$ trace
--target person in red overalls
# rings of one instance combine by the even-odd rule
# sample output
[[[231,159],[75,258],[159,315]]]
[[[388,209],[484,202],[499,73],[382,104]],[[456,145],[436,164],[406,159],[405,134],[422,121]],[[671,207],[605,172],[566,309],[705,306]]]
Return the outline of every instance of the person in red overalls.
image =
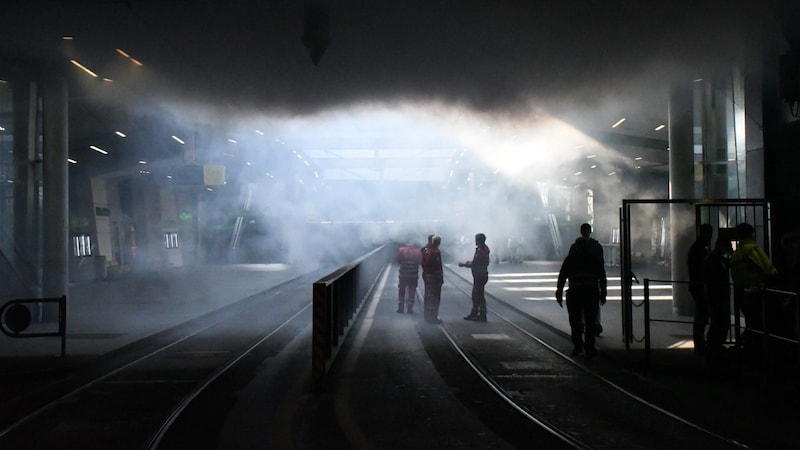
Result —
[[[431,243],[423,253],[422,261],[423,275],[423,279],[425,287],[424,308],[424,318],[427,323],[441,324],[442,322],[438,316],[443,278],[443,269],[441,255],[439,248],[441,241],[441,237],[437,235],[433,237]]]
[[[485,243],[487,237],[482,232],[475,235],[476,249],[472,260],[458,263],[459,267],[467,267],[471,268],[473,279],[473,286],[471,295],[472,303],[472,308],[470,314],[464,317],[464,320],[483,322],[487,322],[486,313],[485,286],[488,281],[488,266],[490,262],[490,250]]]
[[[419,267],[421,263],[421,250],[411,243],[408,243],[398,249],[399,276],[398,289],[399,289],[398,304],[398,313],[402,313],[406,312],[412,315],[416,290],[418,285]]]

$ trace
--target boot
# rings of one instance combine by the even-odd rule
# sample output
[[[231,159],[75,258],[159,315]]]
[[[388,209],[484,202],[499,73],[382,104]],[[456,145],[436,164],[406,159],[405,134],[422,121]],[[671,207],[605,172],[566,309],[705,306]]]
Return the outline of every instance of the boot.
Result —
[[[399,313],[404,313],[404,303],[403,301],[399,301],[398,308],[396,312]]]
[[[484,308],[480,308],[478,312],[477,318],[473,320],[479,322],[487,322],[486,309]]]
[[[409,314],[413,314],[413,309],[414,303],[412,302],[410,302],[406,304],[406,312]]]
[[[471,321],[476,321],[478,318],[478,312],[477,308],[472,308],[472,309],[469,315],[466,316],[462,319],[466,320]]]

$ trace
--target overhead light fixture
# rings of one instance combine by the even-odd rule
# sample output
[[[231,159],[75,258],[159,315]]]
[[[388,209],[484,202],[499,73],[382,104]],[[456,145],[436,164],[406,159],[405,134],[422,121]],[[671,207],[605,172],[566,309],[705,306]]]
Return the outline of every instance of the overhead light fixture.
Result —
[[[592,155],[587,155],[586,157],[587,159],[591,159],[596,158],[596,155],[594,154],[590,154]]]
[[[264,136],[264,133],[263,132],[259,130],[255,130],[256,133],[262,136]]]
[[[72,164],[77,164],[77,161],[71,158],[68,158],[68,162]]]
[[[128,59],[133,63],[138,66],[143,66],[143,64],[134,58],[124,51],[118,48],[116,49],[115,49],[120,55]]]
[[[93,77],[98,79],[98,75],[74,59],[71,59],[70,62],[74,65]]]
[[[577,171],[579,172],[575,172],[574,175],[577,176],[582,174],[582,171]]]
[[[634,158],[634,159],[638,161],[643,159],[643,157],[639,156]]]
[[[232,139],[227,139],[228,142],[234,144],[238,143],[237,142],[236,140]]]
[[[590,166],[591,169],[595,169],[597,166],[598,165],[594,165],[594,164]]]
[[[93,150],[102,154],[107,155],[108,153],[108,152],[94,145],[91,145],[89,148]]]
[[[139,160],[138,163],[141,164],[146,164],[148,163],[144,160]]]
[[[616,172],[614,171],[611,172],[607,175],[612,176],[616,174]]]
[[[703,80],[703,78],[697,78],[692,81],[694,82],[702,82]]]
[[[115,131],[115,134],[119,136],[119,137],[126,138],[127,136],[123,132],[119,131]]]
[[[624,122],[626,121],[626,118],[623,117],[613,125],[612,124],[612,128],[616,128]]]
[[[172,139],[173,139],[179,143],[183,145],[186,143],[181,139],[174,135],[173,134]]]
[[[64,36],[63,35],[62,40],[72,40],[75,38],[72,36]]]
[[[655,131],[659,131],[665,128],[665,125],[663,124],[660,125],[655,128]]]

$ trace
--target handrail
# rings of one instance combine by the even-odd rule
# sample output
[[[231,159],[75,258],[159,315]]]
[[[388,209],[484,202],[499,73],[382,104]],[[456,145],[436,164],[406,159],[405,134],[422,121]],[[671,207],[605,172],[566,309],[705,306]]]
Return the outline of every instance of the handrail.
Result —
[[[16,338],[53,337],[57,336],[61,337],[61,357],[65,357],[66,351],[66,295],[59,298],[32,298],[11,300],[5,303],[0,309],[0,331],[9,337]],[[52,332],[22,333],[29,326],[31,317],[29,309],[24,304],[38,304],[45,303],[57,303],[59,311],[58,318],[58,331]]]
[[[770,288],[753,288],[761,292],[761,304],[762,330],[745,327],[748,331],[781,341],[793,343],[798,346],[798,354],[800,354],[800,296],[794,292]],[[793,298],[794,302],[794,339],[774,334],[768,332],[767,323],[766,299],[768,294],[777,294],[781,296]],[[650,322],[667,322],[692,324],[692,321],[685,321],[654,319],[650,317],[650,282],[677,284],[688,284],[688,281],[664,280],[644,278],[644,324],[645,357],[646,363],[649,364],[651,355]],[[734,343],[737,349],[740,345],[741,327],[739,303],[734,293],[734,337]],[[763,352],[767,352],[769,339],[762,339]],[[732,288],[729,292],[736,292]]]
[[[317,384],[323,379],[339,351],[341,342],[351,327],[352,321],[360,311],[365,299],[369,296],[389,260],[388,246],[384,245],[350,263],[344,265],[313,283],[313,324],[312,347],[312,378]]]

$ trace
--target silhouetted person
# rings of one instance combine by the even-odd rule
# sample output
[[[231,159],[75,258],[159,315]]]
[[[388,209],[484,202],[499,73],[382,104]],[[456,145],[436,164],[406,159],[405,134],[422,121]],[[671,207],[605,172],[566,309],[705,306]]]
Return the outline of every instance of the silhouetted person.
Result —
[[[441,241],[441,237],[437,235],[432,238],[431,244],[423,254],[422,260],[423,274],[423,278],[425,289],[424,318],[426,322],[438,324],[443,322],[438,318],[438,313],[440,304],[441,290],[443,283],[443,270],[441,254],[439,248]]]
[[[426,273],[425,271],[426,269],[424,264],[426,255],[428,251],[432,246],[432,242],[435,235],[430,233],[427,237],[427,242],[425,246],[421,250],[421,260],[423,283],[423,288],[424,290],[423,295],[423,299],[427,299],[428,294],[427,291],[427,286],[424,282]]]
[[[482,232],[475,235],[476,249],[472,260],[458,263],[459,267],[467,267],[471,268],[473,279],[473,284],[471,296],[472,304],[471,313],[463,318],[466,320],[482,322],[487,322],[486,311],[485,286],[488,281],[488,266],[490,263],[490,250],[486,244],[486,236]]]
[[[687,260],[689,280],[689,291],[694,301],[695,308],[693,320],[693,338],[694,350],[696,354],[705,354],[706,346],[705,328],[709,320],[709,312],[706,300],[705,286],[703,278],[703,262],[711,251],[710,247],[713,231],[713,227],[708,224],[701,224],[698,230],[697,238],[689,248]]]
[[[413,313],[413,309],[416,290],[418,285],[419,271],[422,256],[421,250],[411,243],[407,244],[399,248],[397,258],[399,264],[398,297],[398,313],[406,312],[410,314]]]
[[[704,282],[705,300],[710,320],[706,344],[706,352],[709,362],[719,362],[724,356],[724,346],[730,326],[730,274],[729,269],[730,263],[729,259],[732,249],[730,241],[722,237],[718,237],[713,248],[703,261],[702,272]]]
[[[567,292],[567,307],[573,345],[572,356],[579,355],[584,349],[588,358],[595,356],[597,352],[595,345],[596,329],[596,322],[599,306],[605,304],[607,292],[607,281],[601,244],[590,237],[591,230],[591,224],[583,223],[580,229],[581,236],[572,245],[567,256],[562,264],[557,281],[556,299],[559,305],[563,308],[563,290],[565,283],[569,279],[569,288]],[[583,334],[585,325],[585,341]]]
[[[779,274],[767,254],[755,241],[755,230],[750,224],[741,223],[736,226],[738,245],[731,257],[730,265],[731,275],[734,285],[734,299],[738,304],[745,318],[746,329],[742,336],[742,345],[749,356],[756,356],[760,354],[763,347],[763,337],[762,294],[768,280]]]

